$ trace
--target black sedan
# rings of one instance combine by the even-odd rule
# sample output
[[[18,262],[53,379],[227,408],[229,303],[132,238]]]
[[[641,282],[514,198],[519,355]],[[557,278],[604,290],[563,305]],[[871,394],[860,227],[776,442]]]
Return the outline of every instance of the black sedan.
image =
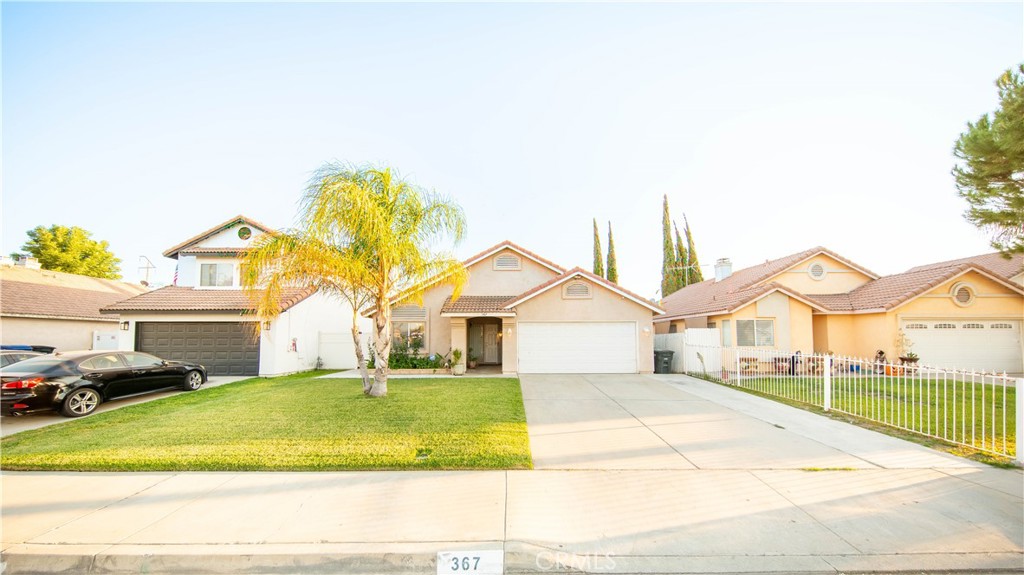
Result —
[[[207,380],[207,373],[202,365],[184,362],[168,361],[140,352],[98,351],[62,352],[27,359],[0,370],[0,409],[4,414],[20,415],[36,411],[55,410],[68,417],[78,417],[90,414],[104,401],[175,387],[191,391],[199,389]]]

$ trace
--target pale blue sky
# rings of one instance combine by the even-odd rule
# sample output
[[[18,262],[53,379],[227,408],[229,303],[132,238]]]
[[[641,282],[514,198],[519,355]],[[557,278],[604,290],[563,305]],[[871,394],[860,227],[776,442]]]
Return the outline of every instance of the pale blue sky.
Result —
[[[161,251],[240,212],[275,227],[293,226],[297,201],[311,171],[331,160],[388,163],[421,185],[452,196],[466,209],[470,234],[455,253],[464,257],[508,238],[567,267],[591,265],[592,217],[614,226],[621,284],[645,296],[657,296],[661,262],[661,196],[668,194],[674,219],[687,215],[704,265],[729,256],[739,268],[822,244],[883,275],[916,265],[991,251],[986,235],[965,222],[950,174],[953,144],[967,122],[996,107],[995,77],[1024,60],[1024,9],[1020,3],[523,4],[77,4],[3,2],[3,253],[15,252],[35,225],[77,225],[110,242],[128,280],[138,280],[139,255],[157,264],[153,280],[169,282],[175,265]]]

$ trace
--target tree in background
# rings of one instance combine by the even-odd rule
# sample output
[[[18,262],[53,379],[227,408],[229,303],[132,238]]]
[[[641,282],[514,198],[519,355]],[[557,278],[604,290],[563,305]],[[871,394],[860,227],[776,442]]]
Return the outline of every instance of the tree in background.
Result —
[[[667,196],[665,194],[663,204],[663,259],[661,293],[663,298],[678,290],[681,286],[679,282],[678,269],[678,260],[675,247],[672,240],[671,229],[671,223]]]
[[[319,170],[308,185],[301,204],[301,227],[296,230],[261,237],[246,258],[247,270],[242,283],[261,320],[273,318],[280,313],[280,298],[283,289],[300,286],[315,287],[353,303],[354,315],[367,304],[374,310],[375,331],[373,341],[375,360],[374,379],[370,384],[355,317],[352,326],[353,337],[366,395],[377,397],[387,394],[388,364],[392,345],[391,308],[393,304],[415,301],[422,297],[425,279],[439,278],[454,287],[453,299],[457,299],[468,276],[463,264],[448,253],[435,253],[429,248],[447,237],[459,242],[464,235],[465,219],[462,208],[449,199],[425,191],[405,181],[389,168],[363,167],[329,164]]]
[[[673,220],[673,225],[675,237],[675,247],[677,260],[676,263],[676,271],[678,275],[678,280],[680,288],[688,286],[689,270],[689,256],[677,226]]]
[[[608,244],[607,267],[607,274],[606,279],[613,283],[617,283],[618,280],[617,265],[611,224],[609,220],[608,227]]]
[[[69,227],[58,225],[53,225],[48,228],[39,226],[27,232],[29,239],[22,247],[30,256],[36,258],[43,269],[108,279],[121,279],[119,265],[121,261],[109,251],[108,241],[98,241],[91,239],[91,233],[76,226]],[[20,254],[12,254],[14,258]]]
[[[593,221],[593,273],[600,277],[604,277],[605,275],[603,264],[603,257],[598,227],[595,218]]]
[[[703,276],[701,271],[700,264],[687,218],[684,213],[684,231],[686,238],[687,267],[685,268],[687,276],[686,285],[703,282]]]
[[[993,233],[991,245],[1006,256],[1024,251],[1024,154],[1024,63],[1015,70],[1007,70],[996,82],[1001,105],[990,118],[988,114],[982,115],[976,123],[968,123],[968,129],[959,136],[954,149],[954,155],[960,162],[952,169],[959,195],[966,200],[969,206],[964,218],[979,228],[989,230]]]

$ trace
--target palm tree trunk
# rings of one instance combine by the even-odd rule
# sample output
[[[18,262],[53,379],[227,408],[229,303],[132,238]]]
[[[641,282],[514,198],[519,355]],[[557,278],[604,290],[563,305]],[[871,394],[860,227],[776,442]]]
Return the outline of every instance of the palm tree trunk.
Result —
[[[381,397],[387,394],[388,365],[391,347],[390,318],[390,308],[386,299],[379,308],[375,317],[375,335],[374,339],[375,361],[374,381],[369,391],[369,395],[373,397]]]
[[[360,331],[358,325],[358,312],[354,310],[353,315],[351,328],[358,368],[363,385],[363,393],[368,395],[371,387],[370,380],[367,369],[365,355],[362,347]]]

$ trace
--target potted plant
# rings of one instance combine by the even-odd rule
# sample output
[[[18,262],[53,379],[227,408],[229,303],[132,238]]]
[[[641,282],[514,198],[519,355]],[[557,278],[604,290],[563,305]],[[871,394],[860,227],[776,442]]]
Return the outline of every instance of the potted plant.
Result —
[[[919,355],[912,351],[909,351],[899,358],[903,364],[910,365],[916,365],[919,360]]]
[[[477,366],[477,362],[478,358],[473,353],[473,349],[469,347],[468,352],[469,352],[468,357],[468,367],[471,369],[475,369]]]
[[[457,348],[452,350],[452,364],[451,366],[453,375],[459,376],[464,374],[466,370],[466,365],[462,361],[462,350]]]

